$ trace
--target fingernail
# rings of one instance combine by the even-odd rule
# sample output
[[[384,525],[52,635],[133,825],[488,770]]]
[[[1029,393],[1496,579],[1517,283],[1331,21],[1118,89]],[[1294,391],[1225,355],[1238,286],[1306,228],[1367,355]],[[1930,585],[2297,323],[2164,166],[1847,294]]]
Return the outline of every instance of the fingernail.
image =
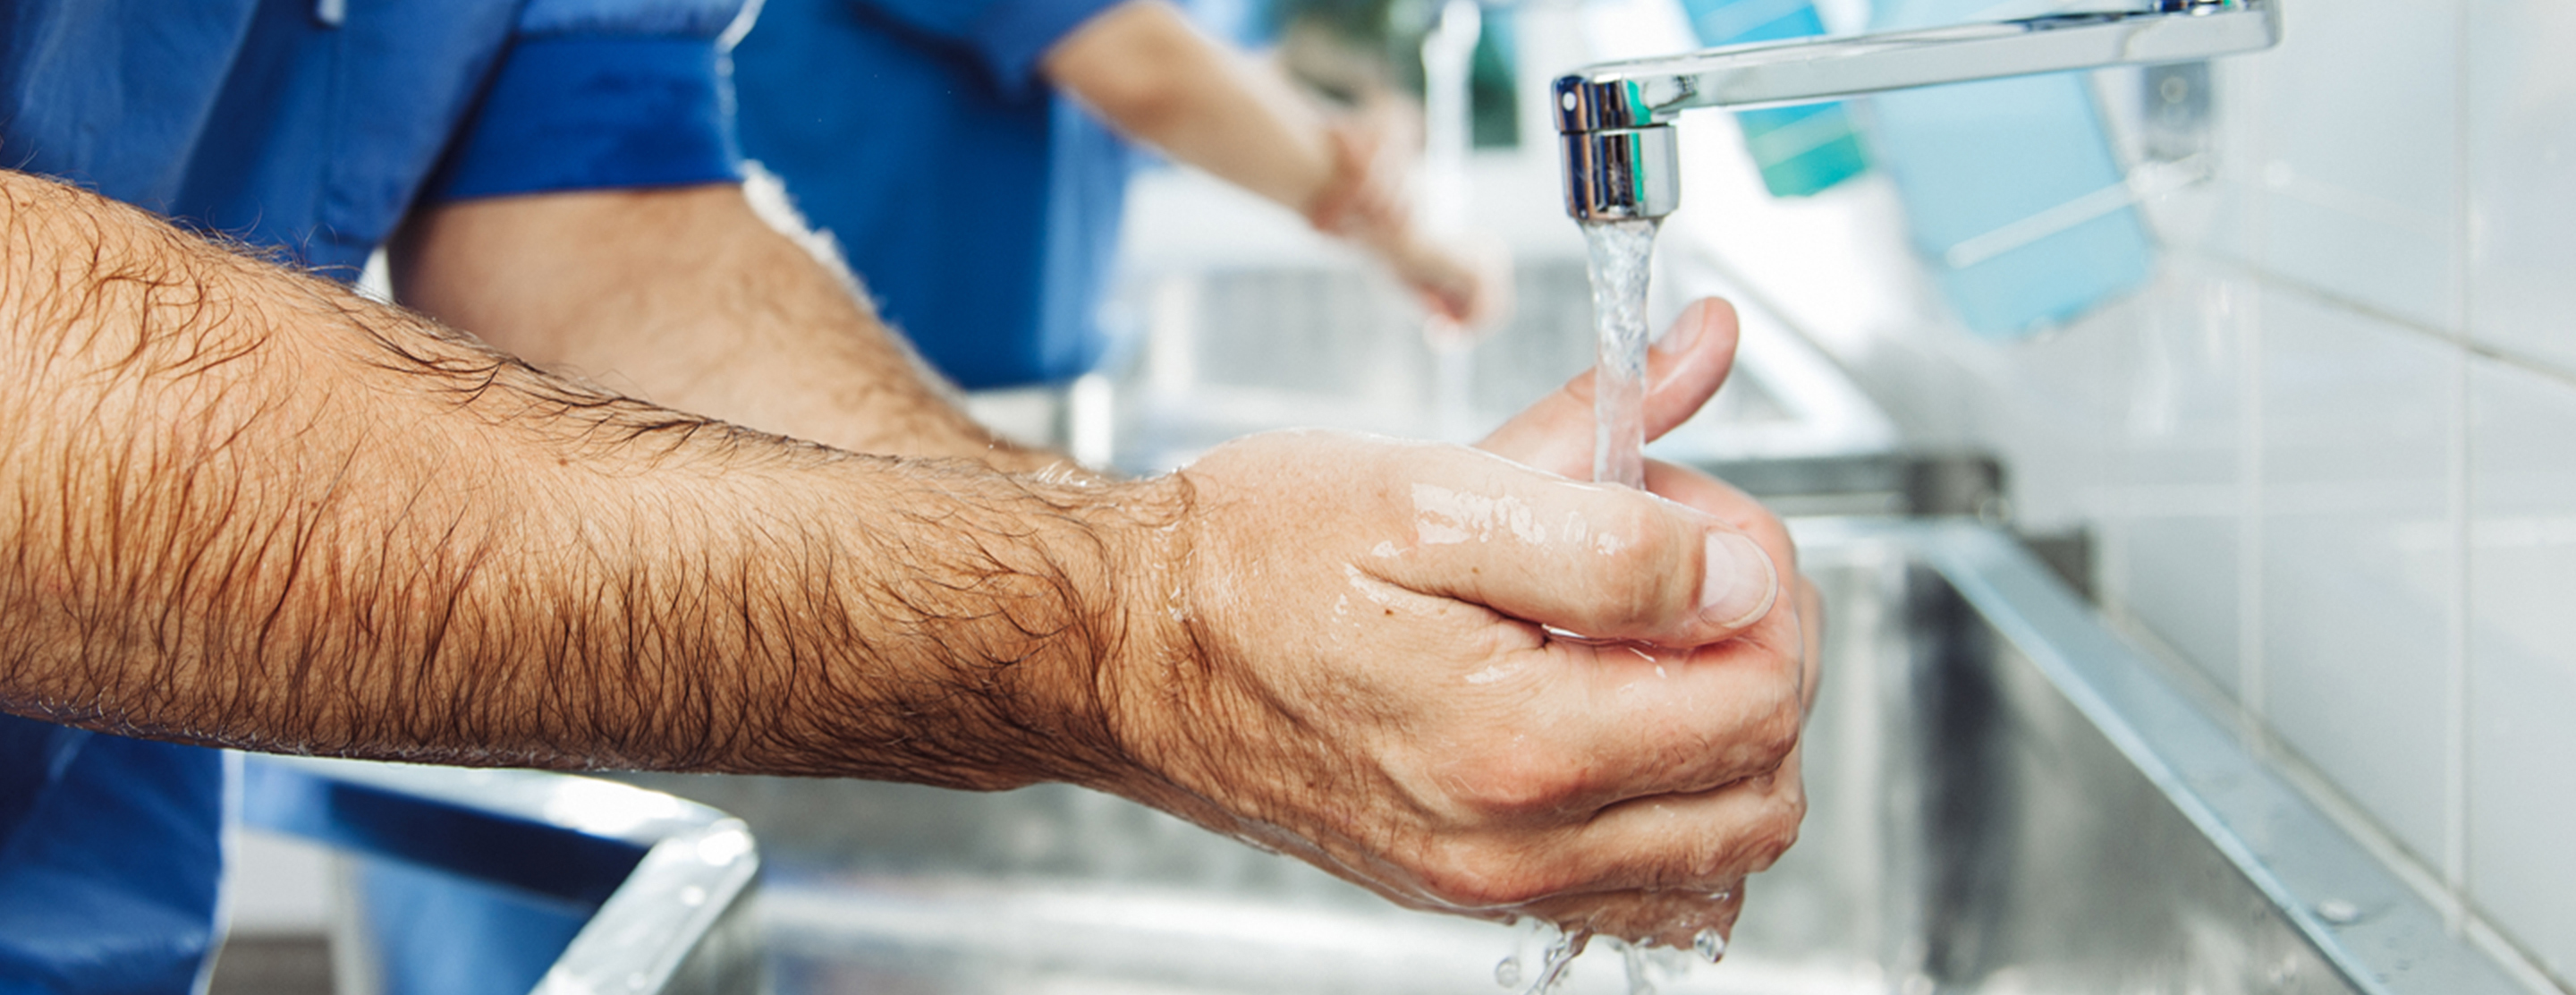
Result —
[[[1707,321],[1706,308],[1693,304],[1656,345],[1657,350],[1670,355],[1686,354],[1703,334]]]
[[[1711,532],[1706,541],[1704,572],[1699,606],[1704,618],[1724,628],[1738,628],[1752,623],[1770,610],[1780,592],[1776,571],[1768,555],[1747,536],[1730,532]]]

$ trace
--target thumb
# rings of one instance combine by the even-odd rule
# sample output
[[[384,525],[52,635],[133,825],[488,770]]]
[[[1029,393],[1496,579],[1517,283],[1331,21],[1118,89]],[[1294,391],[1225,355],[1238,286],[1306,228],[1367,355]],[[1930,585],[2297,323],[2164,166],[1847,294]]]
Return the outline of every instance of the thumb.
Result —
[[[1732,369],[1740,332],[1738,315],[1728,301],[1706,297],[1688,307],[1649,352],[1644,427],[1648,441],[1661,437],[1697,413],[1724,383]],[[1595,371],[1587,371],[1524,410],[1478,444],[1479,448],[1551,473],[1578,478],[1589,476],[1592,458],[1592,430]]]

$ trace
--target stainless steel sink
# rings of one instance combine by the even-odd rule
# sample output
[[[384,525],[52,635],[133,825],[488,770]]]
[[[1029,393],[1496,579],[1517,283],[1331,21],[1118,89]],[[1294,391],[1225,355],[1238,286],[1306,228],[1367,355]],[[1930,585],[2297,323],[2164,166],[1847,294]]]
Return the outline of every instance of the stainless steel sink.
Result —
[[[1811,810],[1800,844],[1773,870],[1754,879],[1732,954],[1719,966],[1672,958],[1654,977],[1660,992],[2506,992],[2520,989],[2230,731],[2002,534],[1964,523],[1816,519],[1798,524],[1806,566],[1832,604],[1829,679],[1808,737]],[[641,780],[743,816],[760,839],[768,876],[759,900],[779,993],[1383,993],[1496,991],[1496,963],[1528,940],[1508,926],[1401,911],[1319,872],[1109,797],[1053,786],[987,796],[869,783],[661,776]],[[1626,991],[1619,955],[1599,948],[1575,966],[1567,991]]]
[[[1141,354],[1116,377],[1113,463],[1132,473],[1153,473],[1181,466],[1212,446],[1252,433],[1288,427],[1318,427],[1470,442],[1593,363],[1595,347],[1586,267],[1580,257],[1524,259],[1512,280],[1519,305],[1512,321],[1471,350],[1445,355],[1428,346],[1407,296],[1381,275],[1346,263],[1187,268],[1138,282],[1124,311],[1142,316]],[[1737,364],[1727,386],[1698,415],[1648,450],[1655,458],[1691,462],[1877,457],[1895,452],[1898,429],[1819,349],[1747,299]]]

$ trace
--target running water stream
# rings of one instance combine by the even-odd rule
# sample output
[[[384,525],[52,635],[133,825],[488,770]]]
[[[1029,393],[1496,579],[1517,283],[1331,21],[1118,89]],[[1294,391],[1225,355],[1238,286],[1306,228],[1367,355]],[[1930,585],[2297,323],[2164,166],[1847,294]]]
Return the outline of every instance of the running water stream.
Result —
[[[1660,221],[1649,219],[1584,222],[1596,335],[1594,480],[1644,488],[1644,427],[1645,371],[1649,338],[1646,319],[1649,261]],[[1513,989],[1530,980],[1526,995],[1548,995],[1557,991],[1573,961],[1594,937],[1583,931],[1559,931],[1542,923],[1534,923],[1532,937],[1543,941],[1534,976],[1528,972],[1518,952],[1498,963],[1494,977],[1501,986]],[[1622,952],[1630,995],[1654,995],[1643,950],[1614,940]],[[1703,943],[1700,952],[1714,961],[1722,946],[1712,951]]]
[[[1646,218],[1584,222],[1597,346],[1595,385],[1593,480],[1644,488],[1644,407],[1649,336],[1646,315],[1651,253],[1660,220]],[[1497,964],[1494,979],[1504,988],[1517,988],[1527,981],[1526,995],[1548,995],[1558,991],[1570,966],[1594,938],[1588,931],[1561,931],[1542,922],[1531,922],[1526,939],[1540,942],[1535,972],[1526,967],[1519,951]],[[1621,953],[1630,995],[1654,995],[1647,951],[1635,944],[1609,940]],[[1723,955],[1723,941],[1712,931],[1702,935],[1696,952],[1712,961]]]
[[[1643,488],[1645,370],[1649,337],[1646,320],[1649,261],[1660,220],[1650,218],[1582,223],[1588,249],[1590,282],[1598,344],[1595,379],[1595,437],[1593,480]]]

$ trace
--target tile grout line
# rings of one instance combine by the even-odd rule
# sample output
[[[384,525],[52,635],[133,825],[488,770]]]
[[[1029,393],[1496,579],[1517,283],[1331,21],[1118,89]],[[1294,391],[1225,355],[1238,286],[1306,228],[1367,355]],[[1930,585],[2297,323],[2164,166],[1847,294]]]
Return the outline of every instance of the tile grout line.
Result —
[[[2521,354],[2480,342],[2465,330],[2466,318],[2461,318],[2462,331],[2444,330],[2276,271],[2256,261],[2189,246],[2169,245],[2166,250],[2234,269],[2259,282],[2307,298],[2320,305],[2344,311],[2465,351],[2471,356],[2505,366],[2576,389],[2576,367],[2563,366],[2551,360]]]
[[[2470,117],[2473,113],[2472,0],[2461,0],[2454,14],[2453,198],[2452,317],[2463,347],[2455,359],[2452,450],[2450,466],[2455,555],[2445,695],[2446,736],[2444,877],[2451,899],[2446,914],[2455,935],[2464,932],[2471,920],[2469,871],[2473,857],[2469,836],[2471,789],[2469,780],[2471,648],[2469,612],[2475,562],[2473,488],[2474,449],[2470,319],[2472,312],[2475,244],[2474,239]]]
[[[2274,753],[2265,689],[2267,674],[2265,647],[2266,601],[2264,586],[2265,535],[2263,474],[2265,469],[2264,325],[2266,288],[2258,272],[2244,283],[2244,299],[2231,316],[2237,327],[2240,372],[2239,399],[2240,412],[2239,471],[2241,476],[2240,545],[2238,554],[2239,628],[2238,700],[2247,724],[2248,740],[2262,757]],[[2248,198],[2250,258],[2260,260],[2266,251],[2269,205],[2266,196]],[[2251,104],[2268,100],[2260,70],[2249,65],[2238,71],[2254,77],[2241,90]],[[2249,155],[2258,162],[2265,158],[2264,134],[2258,129],[2244,135],[2255,144]],[[2250,117],[2259,122],[2259,108]]]
[[[2240,421],[2239,472],[2241,477],[2240,540],[2237,565],[2240,594],[2238,700],[2249,725],[2250,738],[2268,752],[2271,736],[2266,696],[2264,557],[2265,528],[2263,475],[2265,466],[2264,371],[2262,313],[2264,289],[2258,281],[2244,283],[2246,300],[2232,317],[2237,324],[2242,379],[2239,388]]]

